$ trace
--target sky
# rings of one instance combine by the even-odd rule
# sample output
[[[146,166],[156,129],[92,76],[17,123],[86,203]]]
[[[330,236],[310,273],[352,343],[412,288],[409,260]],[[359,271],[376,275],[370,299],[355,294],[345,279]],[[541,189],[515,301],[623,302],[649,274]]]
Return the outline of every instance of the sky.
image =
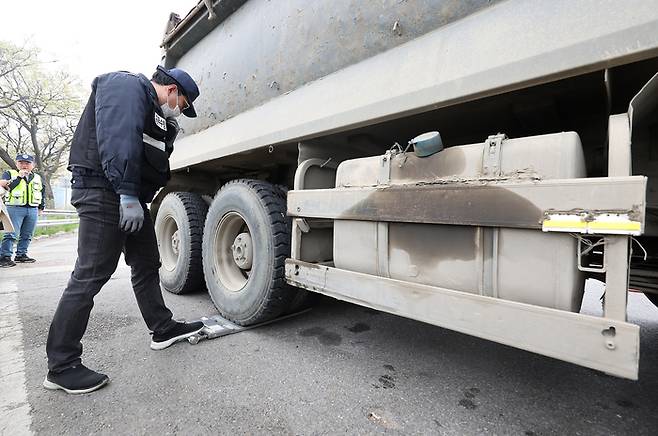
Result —
[[[111,71],[126,70],[150,76],[160,61],[161,55],[160,45],[170,12],[176,12],[182,17],[197,4],[196,0],[0,0],[0,40],[20,45],[26,42],[42,51],[42,60],[56,60],[62,67],[80,78],[83,89],[87,90],[95,76]]]

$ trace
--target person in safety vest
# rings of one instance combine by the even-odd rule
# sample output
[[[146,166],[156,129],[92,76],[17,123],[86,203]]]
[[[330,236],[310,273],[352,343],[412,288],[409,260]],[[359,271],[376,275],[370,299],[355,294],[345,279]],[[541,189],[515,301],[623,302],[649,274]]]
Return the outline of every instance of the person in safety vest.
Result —
[[[37,222],[38,216],[45,207],[42,178],[34,172],[34,157],[27,154],[20,154],[16,156],[16,170],[5,171],[0,180],[0,184],[7,192],[4,199],[9,216],[16,231],[5,233],[0,246],[0,267],[12,267],[19,263],[32,263],[36,260],[29,257],[27,253]],[[14,245],[18,234],[18,241],[15,258],[12,260]]]
[[[193,101],[200,95],[197,85],[187,72],[177,68],[167,69],[159,66],[150,80],[143,75],[124,72],[114,72],[98,76],[92,81],[91,94],[76,129],[71,147],[68,169],[72,172],[71,204],[76,207],[80,220],[78,239],[78,255],[74,270],[59,302],[50,327],[46,347],[49,371],[42,385],[47,389],[60,389],[72,394],[91,392],[107,384],[108,376],[86,368],[81,362],[82,348],[81,339],[85,333],[95,296],[115,271],[121,252],[130,268],[132,285],[141,314],[152,335],[150,349],[160,350],[199,332],[205,325],[201,322],[186,323],[174,321],[171,312],[164,303],[159,281],[160,260],[153,223],[146,204],[151,202],[156,192],[166,184],[170,176],[169,159],[179,129],[176,119],[181,113],[189,117],[196,117]]]

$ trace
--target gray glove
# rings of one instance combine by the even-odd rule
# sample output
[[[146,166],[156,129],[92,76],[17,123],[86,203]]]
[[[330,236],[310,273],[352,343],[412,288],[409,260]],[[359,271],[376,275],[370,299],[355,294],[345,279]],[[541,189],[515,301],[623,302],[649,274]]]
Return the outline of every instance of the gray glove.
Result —
[[[144,211],[138,197],[122,194],[120,197],[120,226],[121,230],[127,233],[133,233],[139,231],[142,227],[144,220]]]

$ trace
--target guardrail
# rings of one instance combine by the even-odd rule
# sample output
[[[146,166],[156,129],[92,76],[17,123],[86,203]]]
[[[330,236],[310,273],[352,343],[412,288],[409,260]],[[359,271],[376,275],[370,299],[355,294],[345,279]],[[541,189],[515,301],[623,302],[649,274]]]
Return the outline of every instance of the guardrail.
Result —
[[[41,216],[37,223],[37,227],[46,227],[58,225],[71,224],[75,224],[79,223],[79,219],[76,211],[68,210],[58,210],[46,209],[42,211]],[[53,216],[62,216],[65,218],[59,219],[47,219]]]

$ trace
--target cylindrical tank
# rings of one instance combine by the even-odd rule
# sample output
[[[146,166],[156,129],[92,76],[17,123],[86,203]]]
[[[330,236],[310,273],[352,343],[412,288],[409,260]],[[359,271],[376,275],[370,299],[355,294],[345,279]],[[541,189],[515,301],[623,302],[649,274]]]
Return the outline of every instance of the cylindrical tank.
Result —
[[[182,56],[173,55],[181,50],[172,50],[164,59],[168,67],[177,66],[186,70],[198,81],[202,92],[196,104],[198,118],[181,120],[185,136],[200,131],[287,92],[455,21],[502,0],[342,0],[320,1],[296,0],[277,1],[265,0],[249,0],[224,19],[218,14],[216,27],[204,36],[198,28],[209,25],[204,15],[187,32],[181,32],[180,40],[188,38],[189,50],[183,50]],[[221,9],[226,2],[222,0],[214,8]],[[202,8],[200,14],[208,14]]]
[[[584,286],[584,277],[577,267],[577,240],[568,234],[545,233],[539,230],[504,228],[499,229],[465,226],[401,223],[388,223],[387,238],[379,237],[378,222],[364,221],[336,220],[334,224],[334,263],[337,268],[435,286],[536,305],[576,312],[580,310]],[[574,131],[554,134],[504,140],[500,149],[501,176],[509,180],[564,179],[585,177],[585,163],[580,139]],[[428,157],[420,158],[411,153],[394,157],[390,165],[390,184],[399,185],[422,183],[485,183],[488,179],[482,176],[483,143],[448,148]],[[335,182],[338,187],[376,186],[381,169],[381,156],[344,161],[338,168]],[[526,201],[511,197],[495,206],[511,213],[533,205]],[[496,230],[496,242],[486,234]]]

